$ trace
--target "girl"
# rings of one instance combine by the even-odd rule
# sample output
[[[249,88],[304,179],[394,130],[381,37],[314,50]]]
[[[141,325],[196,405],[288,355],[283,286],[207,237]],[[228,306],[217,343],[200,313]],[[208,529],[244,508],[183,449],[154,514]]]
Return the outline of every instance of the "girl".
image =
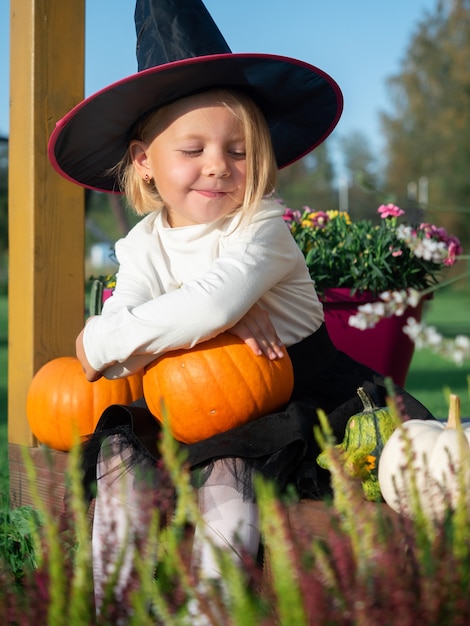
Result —
[[[361,409],[355,389],[363,385],[379,405],[385,404],[384,378],[335,349],[328,336],[319,301],[301,253],[282,219],[283,207],[273,199],[278,168],[310,151],[332,131],[342,109],[338,86],[319,69],[282,57],[231,54],[202,4],[158,1],[150,18],[146,2],[137,2],[136,19],[140,48],[148,63],[150,49],[160,58],[164,30],[154,31],[177,14],[178,27],[192,33],[166,43],[165,59],[174,59],[161,65],[154,57],[150,66],[79,104],[57,127],[50,141],[51,160],[62,175],[91,188],[123,191],[138,214],[147,215],[115,247],[120,266],[114,295],[104,305],[102,315],[89,320],[77,339],[77,353],[89,380],[126,376],[137,371],[165,352],[194,346],[227,330],[243,339],[254,352],[271,359],[282,358],[281,345],[286,346],[294,368],[294,390],[287,409],[187,447],[190,466],[199,476],[198,499],[204,524],[196,529],[193,558],[203,577],[216,578],[219,574],[208,539],[220,547],[230,547],[235,559],[241,548],[255,555],[260,542],[252,478],[256,471],[276,481],[280,490],[293,483],[301,497],[319,498],[329,491],[328,475],[316,466],[317,447],[312,434],[318,407],[327,412],[336,437],[341,441],[348,418]],[[95,589],[98,604],[120,554],[125,553],[114,593],[119,600],[130,578],[133,540],[146,537],[148,521],[142,513],[150,494],[158,488],[157,449],[158,425],[143,403],[132,407],[113,406],[106,410],[87,448],[88,481],[97,481],[93,537]],[[183,62],[172,47],[173,41],[203,41],[212,56],[201,56],[201,50],[186,52]],[[397,389],[412,417],[431,418],[427,410],[402,389]],[[195,37],[196,24],[204,30],[204,37]]]

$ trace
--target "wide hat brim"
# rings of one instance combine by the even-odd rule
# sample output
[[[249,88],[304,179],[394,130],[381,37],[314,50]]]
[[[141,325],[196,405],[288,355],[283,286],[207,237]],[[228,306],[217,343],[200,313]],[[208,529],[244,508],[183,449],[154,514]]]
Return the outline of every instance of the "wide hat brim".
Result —
[[[109,192],[120,192],[118,182],[109,172],[126,153],[130,130],[140,118],[151,111],[193,93],[218,86],[243,90],[251,96],[265,115],[271,134],[277,165],[282,168],[302,157],[323,142],[333,130],[341,116],[343,101],[340,89],[334,80],[323,71],[307,63],[286,57],[262,54],[237,54],[229,53],[190,58],[164,64],[141,71],[112,84],[82,101],[58,122],[49,140],[48,152],[51,163],[62,176],[87,188]]]

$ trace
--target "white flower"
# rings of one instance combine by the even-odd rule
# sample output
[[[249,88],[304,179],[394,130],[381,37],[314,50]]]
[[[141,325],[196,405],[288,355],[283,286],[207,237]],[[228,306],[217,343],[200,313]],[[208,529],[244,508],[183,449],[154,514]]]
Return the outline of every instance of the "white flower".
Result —
[[[363,330],[374,327],[382,317],[386,317],[386,311],[384,305],[378,301],[373,303],[367,303],[358,307],[358,314],[349,317],[348,324],[353,327]]]
[[[420,298],[419,292],[413,289],[405,290],[386,291],[379,294],[377,301],[360,305],[357,314],[350,317],[348,321],[349,325],[363,330],[368,328],[372,328],[383,318],[389,318],[393,316],[402,316],[409,306],[415,308],[419,302]]]
[[[428,349],[444,358],[452,361],[457,365],[462,365],[465,360],[470,359],[470,339],[460,334],[453,339],[444,338],[434,327],[428,326],[413,319],[409,318],[406,325],[403,330],[410,338],[414,342],[417,349]]]
[[[424,326],[423,329],[425,337],[425,340],[430,347],[435,347],[439,346],[442,342],[443,338],[438,332],[435,327],[428,327]]]
[[[379,296],[383,301],[388,302],[392,299],[394,298],[394,293],[396,292],[390,291],[385,291],[381,293],[380,292]]]
[[[435,239],[427,238],[421,239],[417,237],[415,232],[412,227],[401,224],[397,227],[396,232],[398,239],[402,240],[417,258],[422,258],[427,261],[431,261],[436,264],[442,264],[448,255],[448,251],[447,244],[443,241],[436,241]]]
[[[470,340],[468,337],[461,335],[457,335],[454,340],[455,342],[456,347],[464,351],[470,351]]]
[[[430,239],[425,239],[421,240],[415,240],[415,242],[409,245],[410,248],[416,256],[435,263],[438,264],[442,263],[447,257],[447,247],[444,242],[440,242]]]
[[[354,327],[360,330],[365,330],[370,327],[368,324],[368,320],[366,316],[361,314],[357,314],[349,317],[348,324],[352,327]]]
[[[435,327],[419,322],[414,318],[408,317],[402,331],[412,340],[417,349],[428,349],[458,365],[462,365],[465,360],[470,359],[470,339],[465,336],[459,335],[452,339],[444,338]],[[379,294],[377,302],[367,303],[358,307],[358,313],[350,317],[348,321],[349,325],[360,330],[372,329],[381,319],[391,317],[395,315],[402,316],[408,307],[414,308],[419,304],[421,297],[420,293],[414,289],[407,290],[387,291]]]
[[[408,305],[412,307],[412,308],[416,308],[421,300],[421,296],[419,291],[415,289],[411,288],[407,290],[408,294]]]
[[[422,328],[421,324],[414,318],[408,317],[406,324],[403,328],[403,332],[409,336],[412,341],[416,341],[419,336],[421,332]]]

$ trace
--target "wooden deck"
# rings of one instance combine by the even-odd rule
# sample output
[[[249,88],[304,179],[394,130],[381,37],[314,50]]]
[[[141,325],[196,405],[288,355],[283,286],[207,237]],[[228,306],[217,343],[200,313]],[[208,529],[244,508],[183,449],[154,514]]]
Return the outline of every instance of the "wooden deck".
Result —
[[[65,484],[65,475],[67,468],[68,457],[66,453],[51,450],[41,447],[29,447],[9,443],[8,452],[10,471],[10,499],[12,507],[23,506],[37,506],[32,492],[25,465],[25,456],[30,459],[37,477],[36,484],[38,494],[42,501],[48,505],[52,510],[62,513],[64,506]]]
[[[65,503],[65,477],[67,469],[68,459],[67,453],[50,450],[42,447],[30,448],[9,443],[10,483],[10,494],[12,506],[22,506],[27,505],[36,507],[37,503],[31,491],[24,460],[25,453],[31,461],[36,475],[37,494],[50,511],[59,516],[67,515]],[[288,507],[288,524],[294,536],[301,536],[305,534],[311,537],[326,538],[332,523],[332,509],[321,501],[303,500]],[[393,517],[398,515],[387,505],[364,502],[364,506],[371,507],[380,507],[386,515]],[[90,521],[91,521],[94,507],[90,507]]]

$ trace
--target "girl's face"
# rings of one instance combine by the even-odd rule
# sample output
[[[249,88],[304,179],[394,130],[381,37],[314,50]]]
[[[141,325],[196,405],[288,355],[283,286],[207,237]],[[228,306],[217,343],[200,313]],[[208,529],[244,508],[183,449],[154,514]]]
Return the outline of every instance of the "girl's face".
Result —
[[[168,222],[172,228],[212,222],[232,212],[243,203],[246,184],[246,164],[245,143],[241,124],[226,107],[217,103],[212,94],[200,94],[178,101],[162,112],[158,134],[149,142],[137,141],[131,142],[131,152],[135,166],[143,179],[146,174],[153,179],[166,208]]]

